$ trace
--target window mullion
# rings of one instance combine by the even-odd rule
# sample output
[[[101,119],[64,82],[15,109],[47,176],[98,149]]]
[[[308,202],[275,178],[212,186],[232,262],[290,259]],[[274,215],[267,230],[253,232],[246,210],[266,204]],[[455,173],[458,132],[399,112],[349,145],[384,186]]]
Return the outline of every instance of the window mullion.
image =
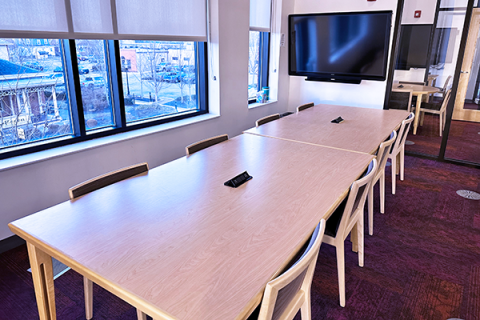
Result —
[[[115,116],[115,126],[118,128],[126,128],[126,120],[125,105],[123,87],[120,53],[119,41],[115,40],[108,40],[107,43],[108,60],[107,67],[110,71],[110,75],[112,95],[112,100],[113,108]]]
[[[63,41],[65,53],[65,63],[67,71],[68,87],[69,94],[72,114],[72,123],[74,130],[74,134],[77,136],[85,136],[86,134],[85,121],[84,117],[79,74],[76,48],[75,44],[75,40],[65,40]]]
[[[260,87],[260,91],[263,86],[268,86],[268,82],[269,50],[269,33],[267,32],[262,32],[260,42],[261,40],[261,47],[260,45],[261,50],[260,52],[261,56],[260,60],[261,68],[261,74],[260,72],[261,78],[259,79]]]

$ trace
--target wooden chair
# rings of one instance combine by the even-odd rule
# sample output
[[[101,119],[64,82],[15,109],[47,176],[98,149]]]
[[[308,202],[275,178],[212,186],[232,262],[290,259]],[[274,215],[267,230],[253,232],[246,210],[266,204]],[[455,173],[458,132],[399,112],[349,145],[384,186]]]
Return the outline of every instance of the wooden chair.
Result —
[[[147,163],[141,163],[114,171],[91,179],[77,185],[69,189],[70,200],[72,200],[91,192],[142,173],[148,172],[149,168]],[[84,287],[85,303],[86,319],[91,319],[93,316],[93,282],[84,276]]]
[[[439,135],[442,136],[445,125],[446,119],[446,109],[448,105],[451,94],[451,88],[445,93],[443,101],[439,103],[434,103],[422,102],[420,108],[421,118],[420,125],[423,125],[424,113],[430,113],[439,115]]]
[[[278,119],[280,118],[280,114],[276,113],[262,118],[257,120],[256,123],[256,127],[260,127],[259,126],[267,123]]]
[[[305,110],[314,106],[314,104],[315,103],[312,102],[308,103],[301,105],[297,107],[297,112],[299,112]]]
[[[293,319],[300,308],[301,312],[301,320],[311,320],[311,311],[310,290],[319,251],[325,231],[325,220],[322,219],[315,229],[312,235],[307,248],[301,257],[289,268],[276,278],[267,283],[264,294],[259,313],[258,320],[282,319],[287,320]]]
[[[337,267],[339,288],[340,306],[345,307],[345,263],[344,242],[346,238],[351,231],[356,226],[358,249],[359,266],[363,268],[364,262],[364,206],[367,194],[377,169],[377,162],[375,158],[370,164],[364,176],[352,183],[348,197],[340,204],[332,215],[327,220],[323,242],[336,247]]]
[[[191,144],[186,147],[186,154],[189,155],[214,145],[222,142],[228,140],[228,135],[226,134],[225,134],[213,137]]]
[[[376,154],[377,158],[378,164],[376,172],[372,180],[371,186],[368,192],[368,213],[369,231],[369,235],[373,235],[373,189],[376,183],[380,180],[380,211],[383,215],[385,204],[385,168],[388,157],[390,153],[391,148],[396,139],[397,135],[396,131],[393,131],[388,139],[380,144],[379,148]]]
[[[396,190],[396,159],[399,154],[400,158],[400,164],[399,162],[400,168],[400,180],[404,181],[404,155],[405,143],[408,132],[413,121],[415,116],[413,112],[406,118],[408,119],[403,120],[400,128],[397,132],[397,137],[395,142],[391,150],[389,155],[389,159],[391,159],[392,179],[392,194],[395,194]]]
[[[452,77],[450,74],[445,81],[444,85],[442,88],[438,88],[440,89],[439,95],[440,93],[443,99],[444,99],[448,90],[448,88],[450,81],[452,78]]]
[[[91,179],[70,188],[69,191],[69,195],[71,200],[75,199],[81,196],[112,184],[126,179],[145,172],[148,172],[149,168],[147,163],[141,163],[132,166],[123,168]]]
[[[388,104],[388,108],[390,109],[407,110],[409,113],[411,108],[412,102],[412,94],[413,90],[409,89],[405,89],[395,88],[396,89],[392,89],[392,90]]]

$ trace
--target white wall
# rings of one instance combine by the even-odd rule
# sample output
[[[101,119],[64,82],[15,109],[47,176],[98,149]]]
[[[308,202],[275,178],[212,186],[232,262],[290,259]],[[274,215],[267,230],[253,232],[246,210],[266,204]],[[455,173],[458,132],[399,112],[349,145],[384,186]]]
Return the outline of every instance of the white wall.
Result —
[[[351,84],[305,81],[305,77],[290,76],[290,90],[289,109],[294,110],[296,106],[312,101],[318,103],[355,106],[381,109],[383,108],[386,85],[386,81],[369,81],[363,80],[360,85]],[[374,11],[389,10],[393,11],[391,34],[392,39],[394,29],[393,27],[396,15],[397,0],[386,0],[371,2],[364,0],[324,0],[320,1],[302,0],[296,0],[294,14],[307,13],[349,12],[360,11]],[[391,47],[392,40],[389,42]]]
[[[278,102],[249,110],[247,103],[247,80],[249,9],[249,0],[211,0],[213,45],[211,54],[215,60],[212,64],[217,81],[209,80],[210,98],[210,108],[221,115],[220,117],[202,122],[107,145],[10,169],[0,170],[0,240],[12,235],[7,226],[9,222],[64,201],[68,200],[68,188],[80,182],[100,174],[125,166],[140,162],[147,161],[151,168],[185,155],[185,145],[211,136],[227,133],[232,137],[253,126],[257,119],[270,114],[286,112],[287,108],[289,81],[287,66],[286,48],[281,48],[280,55]],[[287,33],[287,14],[293,11],[293,0],[283,0],[282,33]]]
[[[404,5],[402,17],[402,24],[432,24],[434,23],[436,4],[437,6],[437,0],[405,0]],[[414,12],[421,9],[421,18],[414,18]]]

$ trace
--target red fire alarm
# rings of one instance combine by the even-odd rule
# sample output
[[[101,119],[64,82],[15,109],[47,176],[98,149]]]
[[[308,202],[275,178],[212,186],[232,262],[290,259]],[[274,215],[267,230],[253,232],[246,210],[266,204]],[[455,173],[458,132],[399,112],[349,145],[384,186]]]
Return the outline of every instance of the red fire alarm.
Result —
[[[421,16],[421,10],[416,10],[414,13],[414,18],[420,18]]]

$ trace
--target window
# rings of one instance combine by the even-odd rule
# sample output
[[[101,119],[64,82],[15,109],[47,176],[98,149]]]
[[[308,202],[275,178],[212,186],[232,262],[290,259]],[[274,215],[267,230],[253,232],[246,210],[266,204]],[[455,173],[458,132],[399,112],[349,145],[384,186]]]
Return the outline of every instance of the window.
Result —
[[[256,93],[262,89],[262,87],[268,86],[268,75],[269,39],[269,32],[251,31],[249,33],[249,50],[248,73],[248,98],[250,103],[256,102]]]
[[[193,116],[207,112],[206,91],[205,42],[122,40],[47,40],[39,39],[0,39],[0,159],[66,144]]]
[[[256,100],[256,93],[264,87],[268,86],[269,41],[270,27],[271,21],[270,21],[272,6],[271,0],[250,0],[250,21],[249,44],[248,78],[248,97],[249,103],[254,103]]]
[[[120,40],[120,51],[122,67],[123,94],[125,103],[126,119],[127,125],[153,118],[200,110],[197,89],[197,79],[196,46],[195,42],[180,42],[148,41],[132,44],[132,41],[126,41]]]
[[[51,46],[47,48],[29,44],[38,42],[27,39],[0,39],[0,84],[0,148],[4,150],[10,147],[46,139],[68,135],[72,135],[72,126],[70,108],[65,83],[65,75],[63,69],[63,59],[60,53],[60,41],[53,41]]]
[[[4,0],[5,4],[0,11],[0,31],[5,39],[0,39],[0,159],[103,136],[109,135],[197,115],[207,112],[206,83],[207,0],[184,0],[180,1],[158,0],[143,1],[141,6],[135,1],[124,0],[104,1],[69,0],[67,11],[64,1],[44,0],[39,4],[33,1]],[[56,18],[47,19],[53,11]]]

